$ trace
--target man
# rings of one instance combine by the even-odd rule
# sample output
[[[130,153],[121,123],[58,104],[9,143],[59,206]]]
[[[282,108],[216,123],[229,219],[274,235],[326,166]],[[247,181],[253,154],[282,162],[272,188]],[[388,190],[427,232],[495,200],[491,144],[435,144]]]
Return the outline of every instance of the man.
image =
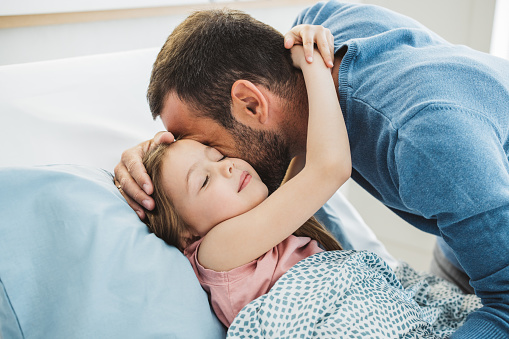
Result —
[[[300,15],[295,24],[323,25],[333,33],[335,58],[333,73],[350,140],[353,166],[352,178],[392,210],[417,228],[442,237],[445,256],[457,260],[457,269],[466,272],[474,291],[482,300],[484,307],[473,313],[453,337],[504,338],[509,336],[509,127],[509,62],[460,46],[452,45],[413,20],[376,6],[345,4],[332,1],[314,5]],[[217,148],[224,154],[243,158],[252,164],[272,189],[279,185],[291,158],[305,152],[307,110],[304,85],[301,74],[291,67],[288,51],[282,47],[282,36],[264,25],[235,12],[203,12],[190,17],[172,33],[155,62],[148,94],[149,103],[154,117],[160,116],[166,128],[175,134],[193,138]],[[150,209],[153,203],[150,199],[151,185],[141,166],[141,156],[151,141],[125,152],[115,171],[132,207],[143,217],[139,203]],[[157,136],[152,142],[162,142],[170,133]]]

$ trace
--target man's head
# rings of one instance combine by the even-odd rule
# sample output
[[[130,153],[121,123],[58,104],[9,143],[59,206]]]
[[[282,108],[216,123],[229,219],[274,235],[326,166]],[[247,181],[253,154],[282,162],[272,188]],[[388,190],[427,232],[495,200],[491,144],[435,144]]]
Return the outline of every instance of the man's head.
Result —
[[[154,65],[147,95],[153,117],[161,116],[166,128],[176,134],[190,137],[219,148],[226,155],[244,158],[253,165],[272,191],[278,186],[292,155],[296,153],[294,135],[302,135],[298,120],[307,119],[305,108],[306,95],[301,72],[293,67],[289,50],[284,48],[283,35],[271,27],[256,20],[243,12],[232,10],[199,11],[191,15],[172,32],[159,54]]]

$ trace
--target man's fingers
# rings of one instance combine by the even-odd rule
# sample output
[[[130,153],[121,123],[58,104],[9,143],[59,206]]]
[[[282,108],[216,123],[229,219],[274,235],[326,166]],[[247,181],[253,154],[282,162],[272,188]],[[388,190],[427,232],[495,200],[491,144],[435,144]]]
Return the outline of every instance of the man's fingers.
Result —
[[[152,194],[153,189],[150,177],[148,175],[141,161],[138,163],[131,160],[123,160],[115,169],[115,177],[122,187],[126,194],[132,198],[137,202],[150,210],[150,203],[147,207],[145,200],[151,200],[149,195]]]
[[[146,215],[143,208],[126,194],[123,189],[121,184],[115,179],[115,185],[118,189],[129,205],[137,214],[140,219],[140,220],[144,220],[146,216]]]
[[[164,131],[156,134],[153,139],[144,142],[134,147],[123,152],[120,163],[115,168],[115,177],[122,189],[124,197],[129,197],[126,199],[131,207],[142,214],[144,214],[143,210],[140,205],[149,210],[154,209],[154,201],[150,196],[153,192],[153,184],[143,164],[143,158],[145,154],[161,143],[170,143],[174,141],[174,134]]]
[[[154,207],[154,201],[150,196],[153,192],[153,185],[143,163],[143,158],[145,154],[161,143],[170,143],[174,141],[174,134],[164,131],[156,134],[153,139],[143,142],[136,146],[123,152],[120,163],[116,166],[114,171],[115,175],[115,183],[128,203],[136,212],[141,219],[145,219],[145,212],[143,208],[151,211]]]
[[[153,199],[146,193],[134,179],[129,172],[126,167],[122,168],[117,167],[115,171],[115,177],[122,189],[125,194],[135,202],[140,205],[149,210],[153,209],[154,205]],[[150,179],[147,174],[148,181]]]
[[[142,143],[141,145],[123,152],[121,159],[121,165],[122,163],[127,171],[127,174],[122,168],[120,168],[122,176],[117,177],[120,183],[124,186],[128,185],[129,187],[134,184],[138,184],[138,188],[142,188],[146,195],[149,195],[153,193],[153,188],[151,180],[143,164],[143,158],[146,152]],[[134,195],[130,194],[130,189],[126,192],[139,203],[142,203]],[[123,179],[126,182],[122,182]]]
[[[144,213],[144,212],[140,205],[149,210],[153,209],[154,205],[153,199],[149,196],[153,191],[152,183],[147,173],[142,161],[143,156],[149,142],[147,141],[122,153],[121,161],[115,168],[115,178],[121,187],[124,195],[129,204],[139,215]]]
[[[161,131],[163,132],[159,132],[154,136],[153,141],[153,145],[151,145],[151,148],[163,143],[170,143],[174,142],[175,138],[173,134],[171,132],[165,131]]]

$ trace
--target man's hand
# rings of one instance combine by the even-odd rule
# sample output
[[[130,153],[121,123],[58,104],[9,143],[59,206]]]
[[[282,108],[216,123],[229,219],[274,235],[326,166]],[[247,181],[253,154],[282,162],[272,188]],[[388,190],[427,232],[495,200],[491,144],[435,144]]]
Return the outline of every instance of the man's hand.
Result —
[[[304,24],[293,27],[284,37],[284,44],[285,48],[290,49],[295,45],[303,45],[305,57],[307,62],[310,63],[313,61],[313,54],[315,43],[327,67],[331,68],[333,67],[334,53],[334,38],[329,29],[318,25],[308,25]]]
[[[153,187],[152,182],[143,164],[143,158],[145,154],[161,143],[171,143],[175,140],[172,133],[164,131],[156,134],[153,139],[143,142],[138,145],[123,152],[120,163],[114,168],[115,178],[115,184],[130,206],[138,215],[141,220],[145,219],[145,214],[144,210],[141,206],[148,210],[154,209],[154,201],[150,196],[153,192]]]

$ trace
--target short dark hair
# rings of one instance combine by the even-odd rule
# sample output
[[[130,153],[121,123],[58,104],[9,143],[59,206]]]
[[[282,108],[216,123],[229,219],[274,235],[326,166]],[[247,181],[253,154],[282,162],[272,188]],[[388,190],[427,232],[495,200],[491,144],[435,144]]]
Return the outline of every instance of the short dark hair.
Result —
[[[154,119],[161,114],[165,98],[171,92],[175,93],[180,99],[193,107],[199,114],[213,119],[226,128],[233,128],[234,119],[231,113],[231,88],[234,82],[242,78],[263,86],[280,97],[291,99],[293,95],[291,87],[297,80],[299,71],[292,66],[290,51],[284,48],[284,39],[282,34],[272,27],[256,20],[247,14],[237,10],[224,9],[199,11],[192,14],[187,18],[171,33],[158,55],[153,67],[147,97],[152,115]]]

